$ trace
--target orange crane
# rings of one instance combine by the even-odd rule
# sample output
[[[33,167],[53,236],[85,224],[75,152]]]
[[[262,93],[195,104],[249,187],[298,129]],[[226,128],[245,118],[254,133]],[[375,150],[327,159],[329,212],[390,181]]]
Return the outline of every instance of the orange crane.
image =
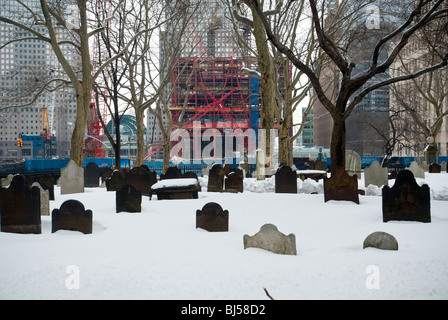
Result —
[[[43,106],[42,115],[42,120],[40,137],[45,141],[51,141],[53,137],[52,138],[51,132],[51,128],[50,128],[48,116],[47,109],[46,105]]]

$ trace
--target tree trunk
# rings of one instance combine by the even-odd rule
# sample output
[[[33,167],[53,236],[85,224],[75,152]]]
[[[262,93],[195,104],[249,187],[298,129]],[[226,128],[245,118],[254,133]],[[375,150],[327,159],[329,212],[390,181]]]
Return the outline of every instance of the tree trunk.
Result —
[[[171,150],[171,143],[169,137],[168,139],[164,139],[163,150],[163,174],[165,174],[167,170],[170,166],[170,162]]]
[[[331,171],[333,172],[335,168],[340,167],[345,168],[345,163],[346,141],[346,127],[345,120],[341,117],[337,118],[333,117],[334,122],[332,134],[331,145]]]
[[[136,111],[137,135],[137,147],[136,162],[136,166],[142,166],[144,162],[145,150],[144,128],[144,111],[136,108],[135,111]]]
[[[281,123],[279,126],[279,165],[282,166],[292,166],[292,152],[290,152],[292,148],[292,145],[290,137],[290,127],[285,123]]]
[[[73,160],[79,167],[83,167],[83,151],[84,145],[85,129],[87,125],[87,121],[89,112],[90,102],[90,92],[87,94],[78,94],[77,99],[77,112],[74,130],[71,139],[71,145],[70,160]]]

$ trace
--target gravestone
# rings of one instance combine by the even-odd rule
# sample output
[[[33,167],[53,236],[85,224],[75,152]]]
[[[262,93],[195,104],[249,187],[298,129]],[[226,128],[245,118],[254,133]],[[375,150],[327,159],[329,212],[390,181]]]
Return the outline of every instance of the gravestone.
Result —
[[[278,169],[275,175],[275,193],[291,193],[295,194],[298,192],[297,185],[297,175],[296,171],[292,170],[292,168],[288,166],[282,166],[282,167]]]
[[[201,188],[198,179],[191,179],[181,178],[179,179],[169,179],[161,180],[155,184],[151,188],[150,195],[150,200],[152,200],[152,195],[156,194],[159,200],[168,200],[191,199],[198,199],[198,193]]]
[[[266,224],[261,227],[259,232],[253,236],[244,235],[243,239],[244,245],[244,249],[251,248],[249,247],[264,249],[273,252],[277,254],[292,255],[297,255],[296,244],[296,239],[294,233],[287,236],[280,232],[278,230],[276,226],[272,224]]]
[[[50,216],[50,207],[49,192],[48,190],[44,190],[41,185],[37,182],[34,182],[31,187],[38,187],[40,192],[40,208],[41,216]]]
[[[141,192],[130,185],[125,185],[118,191],[116,191],[116,213],[122,212],[126,212],[133,213],[141,212],[141,208],[142,196]]]
[[[48,190],[49,194],[49,200],[55,200],[54,189],[55,180],[53,176],[49,174],[45,174],[44,176],[40,177],[38,182],[44,190]]]
[[[363,245],[363,249],[370,247],[379,249],[384,250],[388,250],[397,251],[398,249],[398,243],[396,239],[391,235],[387,233],[383,232],[375,232],[371,234],[364,240]]]
[[[109,168],[107,168],[101,175],[101,182],[102,186],[103,184],[105,185],[107,179],[111,177],[113,175],[114,171],[113,169]]]
[[[325,163],[320,160],[316,160],[314,164],[314,170],[322,171],[326,171],[327,167],[326,169],[326,163]]]
[[[66,167],[61,169],[61,176],[59,180],[61,189],[61,194],[64,195],[69,194],[84,193],[84,169],[76,164],[75,161],[71,160]]]
[[[209,176],[209,172],[211,168],[211,165],[209,164],[204,168],[202,170],[202,177]]]
[[[135,167],[129,171],[129,172],[125,177],[125,183],[134,186],[137,190],[141,191],[142,195],[147,196],[149,196],[151,189],[152,183],[150,173],[145,169],[141,167]]]
[[[99,187],[100,170],[99,166],[95,163],[90,161],[84,169],[84,187],[91,188],[95,188]]]
[[[26,185],[24,176],[20,175],[15,175],[12,180],[9,188],[0,188],[0,215],[1,231],[6,232],[28,234],[41,234],[41,217],[40,194],[40,189],[37,187],[28,188]]]
[[[124,174],[117,170],[115,170],[112,175],[112,176],[106,179],[106,185],[107,191],[119,191],[126,183],[125,179]]]
[[[196,228],[200,228],[206,230],[210,232],[227,232],[229,228],[229,213],[227,210],[223,210],[219,204],[212,202],[205,205],[201,210],[196,210]]]
[[[408,170],[412,172],[415,178],[420,178],[424,179],[425,177],[425,173],[424,169],[420,167],[416,161],[413,161],[409,167]]]
[[[177,179],[182,178],[183,174],[182,176],[181,170],[176,167],[171,166],[166,170],[165,174],[161,174],[160,179],[160,180],[171,179]]]
[[[416,221],[428,223],[431,222],[430,205],[430,189],[428,185],[424,185],[421,187],[417,184],[414,176],[412,172],[408,170],[400,172],[394,185],[392,188],[385,186],[382,191],[383,222],[387,222],[392,220],[411,221]]]
[[[429,173],[441,173],[441,166],[438,164],[431,164],[429,167]]]
[[[364,171],[365,182],[365,186],[366,188],[370,185],[375,185],[373,186],[381,187],[385,185],[388,185],[388,168],[383,168],[378,161],[373,161],[371,165],[367,168]]]
[[[344,167],[337,167],[332,169],[331,176],[330,178],[324,178],[324,191],[325,203],[331,200],[342,201],[352,201],[359,204],[358,180],[357,175],[351,176],[345,171]]]
[[[14,176],[15,175],[9,174],[6,178],[2,178],[1,181],[2,184],[0,185],[3,187],[9,187]]]
[[[446,161],[442,161],[441,164],[441,172],[447,172],[447,163]]]
[[[420,166],[424,171],[425,172],[429,172],[429,166],[427,162],[425,161],[424,160]]]
[[[345,168],[348,174],[351,176],[357,175],[357,179],[361,179],[361,171],[362,163],[360,155],[356,152],[352,150],[346,150],[346,159]]]
[[[225,174],[223,169],[221,165],[217,164],[214,164],[211,168],[209,172],[208,186],[207,191],[210,192],[222,192],[223,190],[224,180]]]
[[[93,214],[91,210],[85,210],[84,205],[80,201],[74,200],[68,200],[63,203],[59,209],[54,209],[52,212],[52,234],[60,230],[78,231],[87,234],[92,234]]]
[[[225,179],[225,189],[228,190],[235,190],[241,193],[243,193],[244,189],[243,182],[243,178],[236,172],[230,172],[228,176]]]

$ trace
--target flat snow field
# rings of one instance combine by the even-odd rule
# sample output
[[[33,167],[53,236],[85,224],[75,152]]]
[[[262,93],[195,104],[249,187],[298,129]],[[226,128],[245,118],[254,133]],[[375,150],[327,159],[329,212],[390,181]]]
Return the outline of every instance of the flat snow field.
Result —
[[[51,201],[51,210],[59,208],[64,201],[75,198],[93,211],[93,234],[87,235],[78,232],[62,231],[51,233],[51,217],[42,217],[42,235],[29,235],[0,233],[0,299],[139,299],[174,300],[267,300],[263,287],[277,300],[316,299],[448,299],[448,174],[427,174],[426,179],[418,179],[419,184],[427,183],[431,189],[431,223],[407,222],[382,223],[382,207],[381,190],[373,186],[366,189],[368,195],[360,197],[361,204],[331,201],[324,204],[322,184],[310,180],[298,182],[299,194],[274,194],[273,179],[258,182],[254,179],[245,179],[245,192],[241,194],[206,193],[207,177],[200,179],[203,190],[197,200],[172,200],[158,201],[156,195],[151,202],[148,197],[143,197],[141,213],[115,213],[115,192],[107,192],[105,188],[86,189],[84,194],[60,195],[60,187],[55,188],[56,201]],[[253,235],[266,223],[273,223],[284,234],[294,233],[296,237],[297,256],[285,256],[254,248],[244,249],[243,238],[244,234]],[[209,202],[216,202],[229,212],[229,232],[213,233],[196,228],[196,211]],[[393,235],[399,243],[399,251],[384,251],[372,248],[362,249],[364,238],[376,231],[384,231]],[[364,189],[364,181],[360,179],[359,186]]]

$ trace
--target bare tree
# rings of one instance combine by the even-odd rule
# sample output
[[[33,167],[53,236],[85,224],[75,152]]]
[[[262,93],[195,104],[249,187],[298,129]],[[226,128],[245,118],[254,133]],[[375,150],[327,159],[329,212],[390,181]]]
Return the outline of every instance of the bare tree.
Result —
[[[325,15],[316,0],[309,0],[312,23],[312,27],[318,40],[320,48],[327,58],[331,60],[337,68],[339,80],[336,101],[331,101],[323,89],[323,85],[311,65],[307,65],[296,52],[284,44],[276,35],[259,1],[251,0],[250,3],[260,18],[266,30],[269,41],[281,52],[286,55],[297,68],[305,73],[311,82],[319,100],[331,115],[334,123],[332,132],[331,149],[332,169],[343,168],[345,164],[346,130],[345,122],[356,106],[368,94],[376,89],[402,81],[415,79],[423,75],[445,67],[448,63],[448,53],[444,53],[435,64],[402,76],[392,77],[369,86],[359,91],[371,79],[386,72],[397,58],[399,53],[404,49],[413,35],[431,22],[446,16],[448,9],[442,6],[446,2],[442,0],[434,1],[427,1],[423,0],[402,2],[405,6],[414,6],[412,11],[398,28],[375,43],[369,67],[362,73],[354,75],[353,71],[356,65],[347,55],[343,45],[335,41],[331,34],[335,29],[331,30],[325,29],[323,22]],[[390,47],[390,54],[384,62],[380,62],[380,54],[386,47]],[[287,1],[287,5],[298,5],[303,1]],[[353,9],[338,13],[348,17],[347,13],[353,14]],[[341,24],[340,29],[345,26],[348,24]]]

